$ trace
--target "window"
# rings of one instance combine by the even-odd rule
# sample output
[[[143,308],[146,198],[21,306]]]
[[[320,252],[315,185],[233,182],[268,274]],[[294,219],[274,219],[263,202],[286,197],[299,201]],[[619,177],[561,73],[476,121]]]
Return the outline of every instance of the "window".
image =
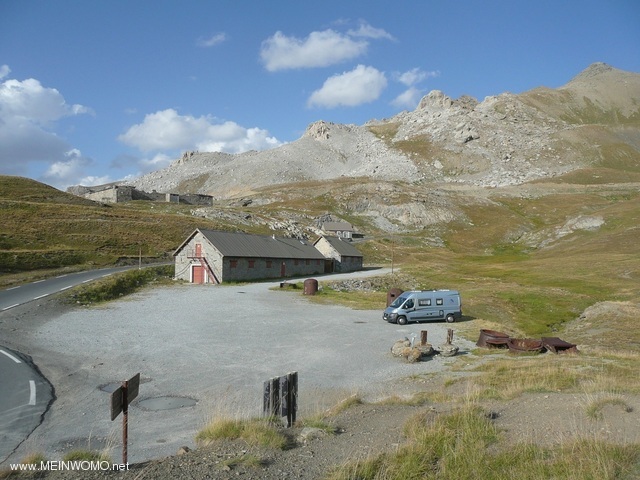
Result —
[[[248,262],[248,268],[254,268],[255,266],[255,259],[249,259]]]
[[[431,306],[431,299],[419,299],[418,301],[418,305],[421,306]]]
[[[305,265],[310,265],[310,260],[308,259],[305,260]]]
[[[436,305],[443,305],[443,299],[439,298],[440,299],[436,299]]]
[[[272,261],[270,260],[266,260],[266,268],[272,268]]]
[[[298,259],[295,259],[294,261],[294,265],[296,265],[297,267],[298,263]]]
[[[233,259],[231,260],[230,261],[230,268],[237,268],[237,261],[238,263],[237,259]]]

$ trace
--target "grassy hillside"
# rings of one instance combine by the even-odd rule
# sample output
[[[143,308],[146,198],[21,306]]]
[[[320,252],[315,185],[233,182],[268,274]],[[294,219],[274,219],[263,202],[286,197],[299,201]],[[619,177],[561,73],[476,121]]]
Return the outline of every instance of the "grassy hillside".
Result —
[[[228,228],[225,224],[194,217],[189,214],[190,208],[182,205],[154,204],[147,202],[132,202],[127,204],[109,205],[101,204],[72,195],[35,181],[18,177],[0,176],[0,274],[67,267],[81,267],[113,264],[121,258],[142,256],[146,259],[158,259],[167,257],[195,227]]]
[[[112,264],[123,258],[137,261],[140,250],[146,259],[166,258],[194,228],[235,229],[264,234],[271,233],[269,219],[287,220],[303,227],[312,225],[317,217],[328,212],[350,222],[366,235],[365,242],[357,244],[368,264],[400,267],[413,281],[414,288],[456,288],[462,290],[466,316],[477,320],[474,325],[496,325],[521,335],[548,335],[561,330],[597,302],[640,302],[640,244],[637,240],[640,211],[640,193],[636,184],[534,183],[517,188],[469,190],[425,185],[420,188],[396,182],[389,184],[347,178],[332,183],[312,182],[257,191],[251,204],[221,204],[211,209],[213,221],[191,215],[191,206],[145,202],[105,205],[85,200],[28,179],[0,176],[0,208],[3,220],[0,231],[0,277],[6,285],[10,273],[39,271],[64,267],[82,267]],[[388,225],[396,225],[394,234],[380,228],[380,219],[362,207],[375,199],[391,208],[438,203],[438,207],[454,213],[426,226],[411,226],[389,216]],[[384,302],[385,290],[367,294],[338,294],[333,300],[375,309]],[[571,227],[584,218],[596,221],[594,228]]]

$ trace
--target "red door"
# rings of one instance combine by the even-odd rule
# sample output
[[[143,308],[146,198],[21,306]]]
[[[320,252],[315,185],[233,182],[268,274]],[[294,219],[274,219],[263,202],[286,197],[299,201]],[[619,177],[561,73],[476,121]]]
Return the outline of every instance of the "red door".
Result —
[[[201,244],[197,243],[199,244],[195,244],[195,257],[199,257],[198,258],[202,256],[201,253]]]
[[[281,267],[281,271],[280,273],[281,277],[285,277],[286,275],[286,266],[285,262],[282,262]]]
[[[204,284],[205,275],[204,274],[204,270],[203,266],[199,265],[193,265],[192,270],[192,282],[198,284]]]

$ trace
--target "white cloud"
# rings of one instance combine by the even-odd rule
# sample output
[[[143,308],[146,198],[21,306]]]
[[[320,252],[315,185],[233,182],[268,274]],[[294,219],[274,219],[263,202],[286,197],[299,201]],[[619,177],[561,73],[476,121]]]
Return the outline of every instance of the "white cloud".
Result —
[[[3,173],[25,175],[29,170],[28,163],[40,161],[52,162],[52,168],[58,161],[63,163],[68,160],[66,154],[71,148],[67,141],[57,135],[53,129],[56,121],[64,117],[73,116],[91,112],[90,108],[80,105],[69,105],[57,89],[44,87],[36,79],[27,79],[23,81],[9,79],[0,84],[0,168]],[[0,69],[0,76],[5,77],[12,71],[4,64]],[[55,167],[52,173],[56,172]]]
[[[425,71],[419,68],[414,68],[405,72],[394,72],[393,79],[408,87],[405,91],[396,97],[391,103],[394,106],[401,108],[406,108],[413,109],[418,105],[424,91],[416,87],[416,85],[429,78],[439,76],[440,72],[438,71]]]
[[[391,103],[394,106],[400,108],[405,108],[414,109],[418,104],[422,96],[423,92],[415,87],[410,87],[402,93],[395,98]]]
[[[330,108],[341,106],[355,106],[374,101],[378,98],[387,85],[387,80],[384,73],[370,66],[359,65],[351,71],[332,76],[326,80],[321,88],[313,92],[307,102],[308,106],[316,106]]]
[[[409,87],[419,83],[431,77],[435,77],[439,76],[440,72],[438,71],[432,71],[430,72],[421,70],[420,68],[414,68],[414,69],[407,71],[403,73],[394,72],[394,79],[403,84]]]
[[[11,71],[11,70],[8,65],[4,64],[0,66],[0,79],[4,78],[4,77],[8,76]]]
[[[80,105],[68,105],[57,89],[43,87],[37,79],[27,79],[23,81],[8,80],[0,85],[0,116],[1,120],[22,121],[43,125],[67,116],[82,114],[92,112],[87,107]]]
[[[146,173],[153,171],[162,169],[168,166],[176,159],[170,156],[163,153],[159,153],[150,159],[141,159],[138,163],[142,168],[145,174]]]
[[[351,36],[358,37],[370,38],[375,39],[381,39],[396,40],[393,36],[387,32],[385,30],[373,27],[365,21],[361,21],[357,30],[350,29],[347,33]]]
[[[201,38],[197,40],[197,45],[201,47],[212,47],[222,43],[227,40],[227,35],[223,32],[214,34],[214,35],[208,38]]]
[[[355,58],[366,52],[369,43],[363,40],[354,40],[348,36],[330,29],[325,31],[313,32],[305,39],[300,39],[293,37],[288,37],[279,31],[262,43],[260,55],[265,67],[269,71],[288,69],[319,67],[324,67]]]
[[[64,158],[51,164],[40,179],[44,182],[59,189],[65,189],[70,185],[76,184],[88,186],[91,185],[98,185],[111,182],[111,178],[107,176],[98,177],[87,175],[87,171],[93,164],[92,160],[86,157],[77,149],[72,149],[64,153]]]
[[[146,115],[142,123],[132,126],[123,134],[117,138],[122,142],[146,152],[154,151],[185,150],[216,151],[230,153],[239,153],[249,150],[262,150],[272,148],[282,144],[277,139],[268,136],[268,131],[256,128],[245,128],[234,122],[213,123],[212,118],[208,116],[195,117],[188,115],[180,115],[173,109],[167,109]]]

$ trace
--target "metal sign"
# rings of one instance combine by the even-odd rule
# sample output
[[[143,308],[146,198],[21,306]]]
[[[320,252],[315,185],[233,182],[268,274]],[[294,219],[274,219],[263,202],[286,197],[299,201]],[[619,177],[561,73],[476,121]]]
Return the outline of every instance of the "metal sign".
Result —
[[[124,385],[119,387],[111,394],[111,399],[110,403],[111,407],[111,421],[115,420],[121,412],[122,413],[125,407],[124,400],[124,394],[125,386]],[[127,391],[126,400],[127,407],[139,394],[140,373],[138,373],[126,382],[125,381]]]
[[[123,384],[111,394],[111,420],[113,421],[121,413],[123,413],[123,464],[127,464],[128,451],[127,453],[128,433],[128,405],[138,396],[140,380],[140,372],[127,381],[123,382]]]

